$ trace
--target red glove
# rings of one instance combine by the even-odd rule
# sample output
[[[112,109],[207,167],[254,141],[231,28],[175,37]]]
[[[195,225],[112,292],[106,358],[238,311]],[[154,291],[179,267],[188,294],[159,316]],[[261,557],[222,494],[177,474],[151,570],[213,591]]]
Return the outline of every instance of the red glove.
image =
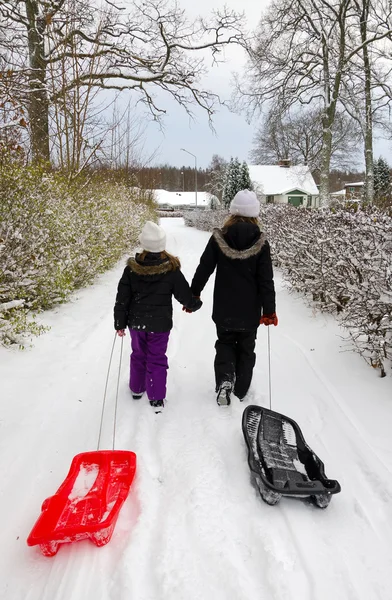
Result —
[[[126,334],[125,330],[123,329],[121,330],[117,330],[117,335],[120,337],[124,337]]]
[[[264,324],[266,326],[272,325],[277,326],[278,324],[278,318],[275,312],[274,314],[267,315],[263,315],[260,320],[260,324]]]

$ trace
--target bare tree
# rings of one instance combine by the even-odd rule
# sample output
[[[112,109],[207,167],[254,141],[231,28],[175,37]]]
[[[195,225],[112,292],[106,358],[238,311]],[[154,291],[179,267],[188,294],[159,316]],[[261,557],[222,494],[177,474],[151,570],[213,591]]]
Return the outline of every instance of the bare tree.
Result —
[[[14,83],[14,75],[12,71],[7,69],[4,60],[0,58],[0,165],[11,159],[25,160],[25,149],[24,144],[27,125],[26,116],[23,108],[18,101],[13,95]]]
[[[374,158],[373,148],[374,128],[384,129],[389,127],[389,108],[392,98],[391,75],[392,70],[389,64],[391,46],[389,36],[385,39],[386,45],[379,43],[371,46],[367,45],[368,38],[390,29],[392,22],[392,8],[389,2],[382,0],[354,0],[354,6],[358,23],[358,27],[350,32],[353,47],[361,45],[361,50],[357,55],[353,56],[349,71],[343,81],[343,89],[341,95],[341,100],[347,112],[357,123],[361,131],[364,144],[365,174],[365,182],[363,198],[368,203],[372,203],[374,196],[374,174],[373,170]]]
[[[353,37],[351,33],[353,28],[358,28],[357,12],[354,0],[275,0],[263,17],[259,27],[255,44],[250,53],[250,62],[245,83],[238,82],[238,92],[243,106],[252,113],[269,101],[278,106],[282,114],[296,104],[322,104],[322,141],[320,183],[320,197],[322,205],[329,201],[329,175],[332,151],[333,127],[338,107],[342,81],[349,70],[353,60],[363,48],[391,35],[388,23],[374,31],[363,42],[360,38],[357,43],[352,44]]]
[[[205,68],[204,61],[205,51],[210,50],[214,61],[218,61],[220,49],[228,44],[245,42],[242,31],[242,16],[226,9],[214,12],[210,21],[199,19],[189,23],[182,9],[166,0],[148,0],[133,2],[129,11],[109,0],[104,0],[104,8],[99,8],[93,0],[2,0],[0,7],[0,19],[4,20],[11,34],[0,37],[0,44],[9,50],[13,47],[19,50],[12,55],[10,67],[22,76],[24,83],[23,96],[28,108],[31,133],[31,142],[34,160],[49,160],[49,108],[70,91],[85,86],[95,87],[100,89],[131,90],[147,105],[154,118],[160,118],[165,111],[155,100],[153,90],[158,88],[168,93],[190,113],[194,104],[201,106],[211,119],[218,97],[200,87],[200,78]],[[70,58],[80,60],[77,71],[70,73],[66,81],[57,81],[57,89],[48,89],[48,70]],[[91,66],[99,57],[99,65],[94,70]],[[101,44],[97,50],[97,36]]]
[[[95,44],[95,59],[86,59],[81,53],[81,43],[74,38],[68,42],[68,53],[63,55],[59,61],[49,63],[47,70],[47,88],[50,96],[56,96],[56,101],[49,109],[50,154],[55,164],[74,175],[80,172],[88,165],[94,162],[111,127],[106,122],[104,115],[114,101],[112,97],[100,99],[100,89],[90,85],[87,79],[85,86],[69,87],[69,83],[75,79],[80,72],[93,74],[98,73],[103,60],[101,54],[104,39],[102,23],[98,26]],[[75,28],[77,19],[76,15],[70,17],[64,28],[64,36],[67,37],[70,31]],[[48,39],[50,43],[54,43],[57,36],[53,22],[48,25]],[[63,91],[60,95],[58,92],[60,85]]]
[[[226,173],[228,164],[226,160],[222,157],[216,154],[212,156],[211,162],[207,169],[207,174],[208,180],[205,186],[205,190],[214,195],[218,197],[219,201],[222,201],[223,192],[226,180]]]
[[[261,125],[254,138],[254,146],[251,152],[251,159],[258,164],[275,164],[282,159],[290,159],[293,164],[307,164],[313,172],[321,170],[321,162],[323,137],[322,122],[322,113],[320,109],[308,109],[300,108],[289,112],[282,116],[272,110],[266,114]],[[346,117],[340,110],[334,118],[331,154],[331,168],[341,169],[352,168],[356,161],[358,142],[360,138],[358,125],[354,120]]]

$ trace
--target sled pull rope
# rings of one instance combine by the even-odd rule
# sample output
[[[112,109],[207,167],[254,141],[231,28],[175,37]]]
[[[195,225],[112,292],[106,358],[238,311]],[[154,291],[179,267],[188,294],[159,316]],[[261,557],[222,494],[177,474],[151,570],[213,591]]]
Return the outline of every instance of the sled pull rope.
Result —
[[[118,395],[119,390],[119,386],[121,370],[121,366],[123,351],[123,343],[124,337],[121,337],[121,344],[120,355],[118,371],[117,384],[116,388],[115,409],[114,415],[113,434],[113,444],[112,448],[114,451],[115,445],[116,426],[117,418]]]
[[[115,343],[116,342],[117,332],[115,332],[111,351],[108,368],[105,385],[102,407],[98,441],[97,450],[99,450],[101,438],[103,422],[106,402],[107,390],[109,377],[113,355]],[[114,450],[115,436],[115,432],[117,413],[118,394],[120,373],[122,355],[123,351],[123,338],[121,338],[121,351],[119,368],[117,386],[116,392],[115,409],[114,425],[113,436],[113,448]]]
[[[272,401],[271,380],[271,359],[270,338],[270,327],[269,325],[267,329],[268,331],[268,361],[269,381],[269,407],[271,411],[272,409]]]

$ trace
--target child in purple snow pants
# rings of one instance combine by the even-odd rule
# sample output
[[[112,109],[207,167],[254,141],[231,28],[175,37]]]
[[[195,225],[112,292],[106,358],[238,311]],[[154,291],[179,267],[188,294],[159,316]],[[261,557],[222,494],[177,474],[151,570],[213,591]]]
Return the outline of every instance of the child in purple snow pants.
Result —
[[[168,364],[166,353],[170,332],[156,333],[130,329],[132,351],[130,361],[130,377],[129,386],[132,392],[136,395],[146,392],[150,401],[162,400],[166,398],[166,384]]]
[[[139,238],[144,251],[129,259],[119,283],[114,310],[114,326],[119,336],[124,336],[126,327],[130,330],[132,350],[130,362],[130,379],[129,384],[134,400],[139,399],[146,392],[151,405],[155,408],[163,408],[166,397],[166,382],[168,363],[166,352],[172,323],[172,295],[176,298],[188,312],[193,312],[201,308],[202,302],[193,296],[189,286],[181,270],[180,260],[165,251],[166,237],[164,230],[154,223],[147,221]]]

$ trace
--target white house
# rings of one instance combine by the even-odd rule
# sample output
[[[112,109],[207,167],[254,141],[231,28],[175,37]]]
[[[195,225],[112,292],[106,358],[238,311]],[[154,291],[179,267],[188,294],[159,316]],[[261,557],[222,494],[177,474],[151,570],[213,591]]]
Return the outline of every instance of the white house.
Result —
[[[319,192],[310,170],[308,166],[302,165],[290,166],[290,161],[280,161],[279,165],[249,165],[250,178],[254,184],[254,188],[262,203],[291,204],[294,206],[319,207]]]

